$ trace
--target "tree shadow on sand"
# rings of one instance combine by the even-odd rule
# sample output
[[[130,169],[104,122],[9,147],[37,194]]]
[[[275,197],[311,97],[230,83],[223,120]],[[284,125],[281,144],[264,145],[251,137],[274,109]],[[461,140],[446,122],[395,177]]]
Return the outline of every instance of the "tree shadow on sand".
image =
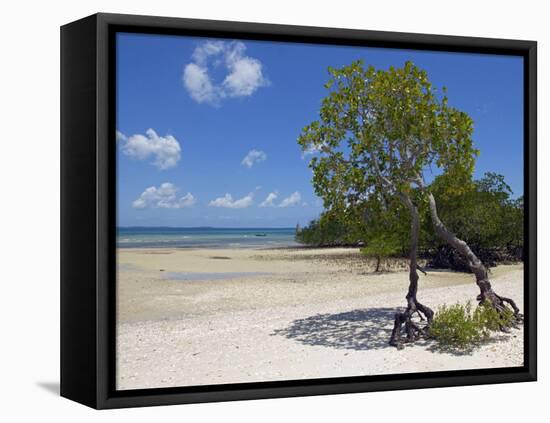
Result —
[[[388,348],[393,348],[389,344],[395,313],[404,310],[399,308],[368,308],[333,314],[319,314],[302,319],[294,320],[287,328],[274,330],[271,336],[282,336],[306,345],[329,347],[339,349],[348,349],[360,351],[373,350]],[[413,343],[404,345],[422,347],[432,352],[446,355],[463,356],[470,355],[476,352],[481,346],[486,345],[496,344],[517,335],[513,334],[493,334],[490,338],[464,349],[441,346],[432,339],[420,339]]]
[[[394,308],[368,308],[333,314],[320,314],[302,319],[294,320],[287,328],[275,330],[271,335],[280,335],[306,345],[331,347],[340,349],[367,350],[386,348],[390,347],[388,343],[390,338],[395,314],[398,310]]]

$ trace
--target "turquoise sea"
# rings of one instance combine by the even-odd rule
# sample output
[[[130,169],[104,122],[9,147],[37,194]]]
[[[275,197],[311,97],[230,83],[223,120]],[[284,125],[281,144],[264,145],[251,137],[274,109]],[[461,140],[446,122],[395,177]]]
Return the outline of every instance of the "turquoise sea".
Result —
[[[206,227],[186,228],[164,227],[118,227],[117,232],[117,247],[122,248],[243,248],[276,247],[295,246],[300,245],[294,240],[295,228],[216,228]]]

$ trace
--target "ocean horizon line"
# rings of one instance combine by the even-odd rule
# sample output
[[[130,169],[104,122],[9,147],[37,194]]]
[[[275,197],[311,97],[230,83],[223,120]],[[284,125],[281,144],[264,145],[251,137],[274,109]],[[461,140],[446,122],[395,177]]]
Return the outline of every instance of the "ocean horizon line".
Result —
[[[151,227],[142,226],[138,227],[117,227],[117,245],[128,247],[219,247],[231,247],[242,248],[251,247],[296,245],[295,235],[297,231],[292,227],[253,227],[234,227],[230,228],[208,227],[158,227]]]

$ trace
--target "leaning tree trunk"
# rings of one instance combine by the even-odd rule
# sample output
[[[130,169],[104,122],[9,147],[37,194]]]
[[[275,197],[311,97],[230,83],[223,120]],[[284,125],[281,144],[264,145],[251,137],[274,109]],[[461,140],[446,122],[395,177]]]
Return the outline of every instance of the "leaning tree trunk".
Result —
[[[420,223],[418,211],[410,197],[404,194],[400,194],[402,201],[409,209],[411,216],[411,240],[410,251],[409,274],[409,287],[406,297],[407,303],[407,307],[405,311],[396,313],[394,325],[389,344],[398,348],[403,348],[403,342],[412,342],[417,339],[424,333],[424,329],[411,320],[415,312],[424,320],[423,316],[426,317],[428,325],[431,324],[434,312],[429,308],[417,301],[418,282],[419,278],[417,270],[419,269],[417,260]],[[406,337],[404,341],[401,336],[401,331],[404,326]]]
[[[503,313],[506,309],[506,302],[510,305],[513,310],[515,316],[518,321],[522,318],[518,308],[512,299],[500,296],[494,292],[488,278],[488,272],[482,261],[475,255],[466,242],[460,239],[443,224],[438,215],[436,202],[433,194],[428,192],[429,207],[432,221],[435,231],[445,242],[455,249],[462,255],[471,271],[475,275],[477,284],[480,290],[480,294],[476,297],[479,303],[488,302],[498,311]]]

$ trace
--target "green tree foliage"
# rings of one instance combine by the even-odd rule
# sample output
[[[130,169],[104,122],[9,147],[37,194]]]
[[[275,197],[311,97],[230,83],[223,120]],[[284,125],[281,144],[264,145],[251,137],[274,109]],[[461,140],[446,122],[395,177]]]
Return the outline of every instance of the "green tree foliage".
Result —
[[[493,247],[497,245],[506,245],[510,235],[504,232],[502,227],[508,214],[511,189],[505,182],[503,176],[488,172],[483,178],[477,181],[466,189],[456,193],[447,185],[448,178],[444,177],[436,178],[430,187],[432,192],[438,199],[438,211],[441,218],[451,230],[467,241],[472,248],[487,247]]]
[[[445,175],[437,177],[429,187],[430,191],[438,198],[438,211],[441,218],[452,231],[469,244],[474,252],[490,265],[500,260],[512,260],[522,259],[523,251],[523,198],[511,199],[512,191],[505,181],[503,176],[493,173],[486,173],[482,178],[458,190],[454,189],[455,183]],[[422,242],[426,249],[435,247],[436,251],[432,251],[431,256],[450,253],[445,245],[433,231],[428,219],[424,219],[426,223],[423,229],[424,238]],[[455,260],[460,261],[460,257],[456,256]],[[444,267],[445,263],[438,263]]]
[[[376,259],[376,266],[375,271],[379,271],[383,260],[390,257],[394,257],[398,256],[402,257],[407,255],[410,242],[410,218],[408,212],[402,204],[394,199],[386,199],[383,203],[373,200],[368,200],[360,206],[363,210],[361,214],[364,218],[363,234],[364,245],[361,251],[362,254]]]
[[[332,210],[322,213],[318,219],[313,221],[307,226],[296,232],[296,241],[305,244],[325,247],[326,246],[360,245],[364,240],[366,226],[364,220],[361,218],[359,209],[350,208],[346,210]]]
[[[478,152],[473,146],[471,138],[473,123],[467,114],[449,106],[445,95],[438,96],[428,80],[426,72],[407,61],[402,69],[391,67],[387,70],[378,70],[371,66],[365,69],[361,60],[339,69],[329,68],[330,78],[326,85],[328,94],[322,101],[319,119],[306,126],[297,140],[304,151],[317,153],[309,163],[314,173],[313,184],[316,194],[322,198],[327,209],[338,209],[352,207],[368,198],[400,194],[410,195],[413,190],[413,184],[418,184],[425,169],[431,165],[436,166],[457,181],[469,181]]]
[[[345,222],[333,213],[326,213],[321,215],[319,219],[311,221],[309,225],[296,232],[296,241],[305,244],[319,246],[340,246],[357,243],[359,240],[352,239],[349,235],[350,231]]]
[[[370,238],[366,246],[361,249],[361,253],[367,257],[371,257],[376,259],[375,272],[379,272],[384,259],[397,256],[403,256],[403,249],[402,240],[394,233],[387,234],[379,233]]]

